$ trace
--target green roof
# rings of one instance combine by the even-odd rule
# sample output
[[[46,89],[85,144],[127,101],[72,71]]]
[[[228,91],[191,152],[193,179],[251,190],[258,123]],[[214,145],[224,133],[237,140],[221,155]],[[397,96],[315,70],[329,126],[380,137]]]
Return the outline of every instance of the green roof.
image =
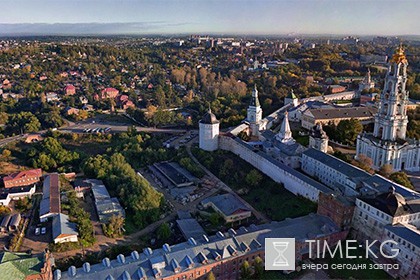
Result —
[[[35,257],[27,254],[21,253],[13,253],[5,252],[2,254],[0,254],[0,280],[18,280],[25,279],[26,276],[40,273],[41,269],[43,266],[43,257]]]
[[[295,95],[293,90],[292,89],[289,93],[288,98],[297,99],[297,96]]]

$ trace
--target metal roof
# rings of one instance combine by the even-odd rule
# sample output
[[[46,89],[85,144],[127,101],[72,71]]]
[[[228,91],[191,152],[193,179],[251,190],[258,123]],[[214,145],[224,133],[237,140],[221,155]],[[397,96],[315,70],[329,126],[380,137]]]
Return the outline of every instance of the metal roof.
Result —
[[[90,266],[90,272],[86,272],[81,268],[76,269],[74,277],[66,273],[62,273],[62,280],[71,279],[105,279],[110,276],[114,279],[122,279],[124,273],[129,275],[134,279],[138,279],[139,271],[149,279],[155,279],[157,275],[162,278],[171,276],[175,274],[174,267],[170,263],[178,265],[183,273],[194,267],[198,267],[206,263],[214,263],[219,256],[223,259],[229,259],[235,255],[239,256],[248,254],[248,252],[263,251],[265,238],[296,238],[296,240],[301,241],[308,239],[308,236],[315,237],[327,236],[340,231],[329,218],[315,214],[311,214],[306,216],[252,227],[239,229],[234,236],[226,234],[224,237],[215,236],[211,236],[207,242],[205,239],[196,240],[197,245],[192,245],[191,241],[170,246],[170,252],[167,252],[162,249],[155,249],[149,257],[143,253],[139,254],[139,258],[134,258],[133,255],[126,257],[124,264],[116,260],[111,260],[109,266],[105,266],[101,263]]]

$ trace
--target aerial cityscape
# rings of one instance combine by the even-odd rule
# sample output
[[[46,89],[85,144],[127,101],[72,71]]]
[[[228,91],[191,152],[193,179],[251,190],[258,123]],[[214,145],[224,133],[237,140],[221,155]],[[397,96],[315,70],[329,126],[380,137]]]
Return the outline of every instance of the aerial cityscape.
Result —
[[[89,279],[102,280],[263,279],[420,279],[420,42],[419,1],[408,1],[347,1],[190,0],[121,1],[3,0],[0,32],[0,280],[56,280]]]

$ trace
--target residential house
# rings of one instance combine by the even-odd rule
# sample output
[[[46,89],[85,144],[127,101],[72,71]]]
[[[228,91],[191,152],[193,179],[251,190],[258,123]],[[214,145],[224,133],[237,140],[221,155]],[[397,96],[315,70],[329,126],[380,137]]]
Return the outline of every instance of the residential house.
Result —
[[[74,86],[70,84],[68,85],[64,88],[64,94],[67,96],[71,96],[75,94],[76,94],[76,90],[75,86]]]
[[[66,215],[61,213],[53,217],[52,228],[52,233],[53,241],[56,245],[58,243],[73,242],[77,242],[78,240],[78,233],[76,229],[76,224],[69,221],[69,217]]]

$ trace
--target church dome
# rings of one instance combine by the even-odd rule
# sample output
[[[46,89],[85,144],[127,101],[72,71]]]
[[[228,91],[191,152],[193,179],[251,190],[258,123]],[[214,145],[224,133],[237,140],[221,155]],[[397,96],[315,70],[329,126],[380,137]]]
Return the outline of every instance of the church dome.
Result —
[[[313,127],[310,133],[311,133],[311,136],[315,138],[327,139],[328,137],[325,131],[323,130],[322,125],[318,123],[318,124]]]
[[[398,216],[402,215],[405,211],[405,208],[406,202],[404,197],[398,193],[395,192],[395,187],[391,186],[388,192],[382,194],[377,197],[377,201],[378,200],[382,202],[384,207],[386,207],[387,212],[393,216]]]
[[[203,116],[200,122],[200,123],[207,124],[215,124],[219,123],[219,122],[216,117],[211,111],[211,109],[209,109],[207,113]]]

